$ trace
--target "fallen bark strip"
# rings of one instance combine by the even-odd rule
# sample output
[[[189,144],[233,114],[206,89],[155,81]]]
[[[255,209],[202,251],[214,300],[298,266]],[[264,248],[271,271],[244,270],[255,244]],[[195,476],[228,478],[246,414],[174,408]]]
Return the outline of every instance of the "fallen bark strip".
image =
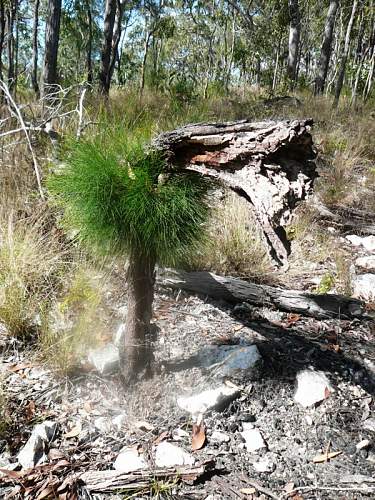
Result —
[[[119,490],[135,490],[147,488],[156,480],[161,479],[180,479],[184,481],[193,481],[206,472],[209,465],[212,465],[212,462],[193,467],[180,467],[174,468],[147,470],[130,473],[119,472],[115,470],[95,471],[87,471],[80,475],[79,478],[90,492],[107,492]]]
[[[251,205],[261,228],[270,256],[278,265],[287,266],[289,246],[283,227],[289,222],[294,208],[312,192],[313,182],[317,175],[314,160],[316,156],[310,132],[313,120],[282,121],[250,122],[246,120],[223,123],[206,123],[191,125],[160,135],[153,141],[153,147],[165,153],[172,172],[184,169],[192,170],[217,180],[245,198]]]
[[[294,312],[320,319],[339,318],[347,319],[357,317],[366,316],[365,305],[362,301],[338,295],[305,293],[293,290],[287,290],[275,287],[250,283],[237,278],[223,277],[207,272],[176,272],[169,269],[158,278],[158,283],[164,286],[209,296],[215,299],[222,300],[232,303],[248,302],[258,306],[274,307],[281,310]]]

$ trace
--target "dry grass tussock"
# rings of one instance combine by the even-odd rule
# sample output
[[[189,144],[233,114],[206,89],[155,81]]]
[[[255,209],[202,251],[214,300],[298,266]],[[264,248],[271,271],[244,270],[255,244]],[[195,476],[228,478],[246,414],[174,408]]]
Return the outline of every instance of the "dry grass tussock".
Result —
[[[70,242],[56,222],[56,215],[47,204],[39,200],[30,154],[20,135],[3,137],[0,164],[0,322],[5,324],[11,334],[22,336],[37,334],[41,355],[60,371],[67,372],[78,363],[83,351],[100,339],[109,328],[103,305],[103,280],[108,283],[111,266],[105,263],[99,274],[93,262]],[[344,103],[337,111],[332,111],[330,102],[325,98],[313,99],[309,96],[301,96],[303,104],[299,107],[266,108],[259,101],[259,95],[249,91],[228,97],[182,100],[146,91],[141,101],[136,93],[114,90],[107,106],[88,92],[85,102],[85,119],[94,123],[83,133],[96,134],[97,122],[105,120],[148,138],[158,133],[190,122],[223,121],[248,117],[252,119],[311,117],[315,118],[314,137],[319,153],[318,164],[321,177],[316,184],[317,195],[328,205],[345,205],[375,211],[375,127],[370,105],[355,110]],[[263,282],[277,279],[268,260],[248,204],[232,193],[221,199],[214,212],[210,229],[210,237],[198,256],[187,264],[190,268],[210,270],[218,273],[235,275]],[[291,272],[305,273],[304,262],[328,263],[336,288],[346,293],[350,293],[347,255],[335,249],[332,237],[318,225],[312,212],[302,210],[290,227],[296,265]],[[52,163],[55,155],[48,138],[39,134],[32,134],[32,143],[44,176]],[[73,113],[55,125],[63,137],[75,136],[78,116]],[[63,110],[77,106],[77,96],[70,94]],[[322,286],[329,286],[332,280],[327,278]],[[35,103],[33,114],[39,108]]]

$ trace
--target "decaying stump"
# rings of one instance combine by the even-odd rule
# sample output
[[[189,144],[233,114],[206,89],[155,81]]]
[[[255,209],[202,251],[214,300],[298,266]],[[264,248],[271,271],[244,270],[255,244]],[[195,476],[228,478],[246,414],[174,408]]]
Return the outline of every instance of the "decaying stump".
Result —
[[[314,161],[315,155],[310,129],[312,122],[312,119],[285,121],[250,122],[246,120],[223,123],[205,123],[187,126],[158,136],[154,142],[153,147],[166,152],[171,169],[186,168],[217,179],[250,202],[253,208],[265,239],[270,256],[280,266],[287,266],[289,247],[283,226],[289,223],[294,207],[311,193],[316,173]]]

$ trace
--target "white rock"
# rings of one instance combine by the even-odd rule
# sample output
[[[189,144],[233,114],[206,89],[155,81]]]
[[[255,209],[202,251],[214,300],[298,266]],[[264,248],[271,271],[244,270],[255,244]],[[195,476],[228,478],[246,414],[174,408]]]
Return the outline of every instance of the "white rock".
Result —
[[[52,439],[56,430],[57,424],[54,422],[46,420],[46,421],[35,426],[30,437],[25,445],[18,454],[17,459],[19,463],[24,469],[31,468],[37,465],[39,465],[47,461],[47,457],[45,453],[44,454],[46,443]]]
[[[274,463],[266,457],[265,458],[260,460],[257,462],[253,463],[253,465],[254,469],[258,472],[265,473],[270,473],[274,471],[276,467]]]
[[[218,431],[214,431],[211,436],[211,441],[219,443],[225,443],[230,441],[230,438],[228,434]]]
[[[119,362],[119,350],[114,344],[110,343],[102,347],[94,350],[89,351],[88,361],[95,367],[98,372],[102,374],[106,374],[114,371],[118,368]]]
[[[349,235],[345,237],[351,243],[355,246],[360,246],[362,245],[368,252],[372,252],[375,251],[375,236],[371,235],[371,236],[362,237],[355,235]]]
[[[371,442],[367,439],[365,439],[356,444],[356,449],[359,450],[364,449],[370,446]]]
[[[375,433],[375,418],[369,418],[365,420],[363,424],[363,428],[367,430],[374,431]]]
[[[133,448],[124,448],[119,454],[116,459],[114,463],[114,467],[116,471],[127,473],[143,469],[147,469],[148,465],[144,458],[143,454],[139,454],[137,450]]]
[[[252,452],[254,452],[262,448],[266,448],[266,444],[262,436],[262,435],[258,429],[254,428],[255,429],[244,430],[244,431],[240,433],[245,440],[245,444],[247,451]]]
[[[112,418],[112,423],[119,431],[125,423],[127,418],[125,414],[120,414]]]
[[[189,433],[180,428],[178,428],[174,430],[172,436],[173,440],[178,441],[180,441],[190,436]]]
[[[230,387],[224,384],[214,389],[210,389],[188,397],[181,397],[177,399],[177,403],[180,408],[194,415],[202,414],[207,411],[219,408],[233,400],[241,391],[235,387]]]
[[[157,467],[170,467],[178,465],[180,466],[185,465],[193,465],[195,461],[194,457],[189,453],[188,453],[181,448],[173,444],[164,441],[158,444],[156,448],[155,457],[155,463]]]
[[[374,271],[375,271],[375,255],[369,255],[371,256],[366,256],[357,258],[355,262],[355,265],[360,268],[369,270]]]
[[[112,421],[110,418],[106,417],[100,417],[96,419],[95,418],[94,424],[95,428],[101,432],[104,433],[108,433],[111,431],[112,427]]]
[[[353,297],[360,298],[367,301],[371,301],[375,300],[375,274],[366,273],[366,274],[358,275],[354,277],[352,284],[353,288]]]
[[[293,400],[299,403],[305,408],[313,405],[327,398],[333,389],[328,379],[324,373],[320,371],[316,371],[309,369],[301,371],[297,375],[297,390]]]
[[[204,349],[200,354],[201,364],[207,368],[212,369],[216,377],[221,378],[225,378],[229,377],[238,379],[251,378],[258,368],[262,359],[261,355],[256,345],[246,346],[227,346],[210,346]]]
[[[119,348],[123,341],[123,340],[125,333],[125,327],[126,327],[125,323],[121,323],[118,328],[114,333],[113,338],[113,344],[118,348]]]

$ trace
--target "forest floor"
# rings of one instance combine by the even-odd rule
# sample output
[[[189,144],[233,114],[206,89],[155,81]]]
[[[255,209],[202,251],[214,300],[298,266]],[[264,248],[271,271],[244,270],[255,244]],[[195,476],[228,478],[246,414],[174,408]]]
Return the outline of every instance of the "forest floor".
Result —
[[[4,186],[8,187],[0,206],[0,273],[13,272],[11,284],[21,282],[23,289],[33,291],[24,304],[19,299],[17,286],[9,306],[15,317],[4,307],[0,324],[0,497],[39,499],[184,499],[358,499],[375,497],[375,330],[373,298],[366,299],[368,316],[355,319],[318,319],[290,312],[244,304],[234,305],[158,286],[154,303],[155,341],[155,368],[153,376],[125,390],[116,371],[102,376],[88,362],[87,351],[112,341],[126,315],[126,289],[118,262],[109,270],[104,266],[94,267],[91,260],[75,250],[67,253],[60,227],[55,227],[55,214],[30,196],[35,184],[25,152],[4,161]],[[355,115],[350,108],[333,113],[327,103],[307,99],[301,108],[287,108],[252,113],[254,99],[246,105],[235,100],[226,108],[219,99],[210,110],[193,109],[189,117],[181,112],[178,122],[243,118],[245,113],[255,119],[313,116],[317,119],[314,139],[319,151],[317,163],[320,177],[316,184],[316,196],[303,205],[287,231],[292,247],[288,272],[273,270],[244,207],[229,198],[211,225],[215,241],[191,267],[287,288],[318,293],[353,294],[356,275],[375,273],[356,266],[357,258],[375,256],[375,250],[353,245],[345,236],[361,233],[375,222],[374,123],[367,109]],[[256,369],[223,383],[236,394],[226,405],[205,412],[200,426],[177,402],[179,398],[213,389],[224,382],[215,373],[222,363],[207,363],[212,349],[256,345],[262,358]],[[324,373],[330,382],[320,401],[305,407],[296,401],[297,376],[305,370]],[[178,466],[154,467],[160,443],[173,443],[187,462]],[[60,313],[56,333],[51,325],[44,329],[41,302],[44,295],[53,296],[51,301]],[[116,476],[115,463],[122,451],[142,461],[141,469]],[[28,450],[40,465],[20,468],[19,454],[29,442]],[[26,317],[32,327],[29,337],[11,332],[8,324],[17,325]],[[155,116],[166,116],[172,105],[156,101],[146,109]],[[250,452],[245,437],[252,430],[262,437],[259,448]],[[334,219],[318,215],[316,202],[341,215]],[[45,438],[35,436],[35,429],[43,429],[47,420],[53,432]],[[63,276],[64,286],[47,287],[57,276]],[[120,106],[128,100],[117,95],[118,116],[125,111]],[[8,264],[5,246],[12,240],[13,245]],[[155,127],[156,131],[175,127],[175,122]],[[139,116],[139,109],[134,109],[128,123]]]
[[[158,328],[158,338],[155,348],[157,370],[151,378],[125,392],[116,374],[102,376],[90,370],[69,378],[58,377],[37,361],[32,351],[11,337],[2,334],[2,370],[7,398],[8,411],[14,421],[8,438],[9,452],[0,456],[2,467],[12,470],[11,465],[37,423],[50,420],[58,425],[46,451],[48,457],[47,464],[22,472],[2,472],[2,496],[28,498],[52,498],[52,492],[76,492],[78,498],[175,498],[208,499],[291,498],[295,499],[370,498],[374,496],[375,438],[374,392],[375,388],[375,323],[369,320],[319,320],[265,308],[235,306],[158,288],[155,305],[155,318]],[[191,452],[192,418],[176,404],[177,397],[206,390],[216,385],[200,355],[211,345],[257,345],[262,357],[262,367],[248,380],[241,380],[239,395],[220,411],[209,411],[204,416],[206,444],[199,450]],[[148,454],[151,465],[154,446],[162,441],[172,442],[191,454],[196,464],[206,464],[207,471],[194,482],[175,479],[154,480],[148,487],[135,488],[127,492],[118,485],[119,492],[89,492],[78,478],[82,472],[112,469],[117,456],[125,446]],[[305,408],[294,400],[297,374],[307,368],[327,373],[332,389],[321,403]],[[252,452],[247,451],[241,432],[250,428],[258,429],[265,441],[264,447]],[[112,299],[111,307],[120,320],[124,304]],[[323,456],[318,463],[313,462],[319,454]]]

